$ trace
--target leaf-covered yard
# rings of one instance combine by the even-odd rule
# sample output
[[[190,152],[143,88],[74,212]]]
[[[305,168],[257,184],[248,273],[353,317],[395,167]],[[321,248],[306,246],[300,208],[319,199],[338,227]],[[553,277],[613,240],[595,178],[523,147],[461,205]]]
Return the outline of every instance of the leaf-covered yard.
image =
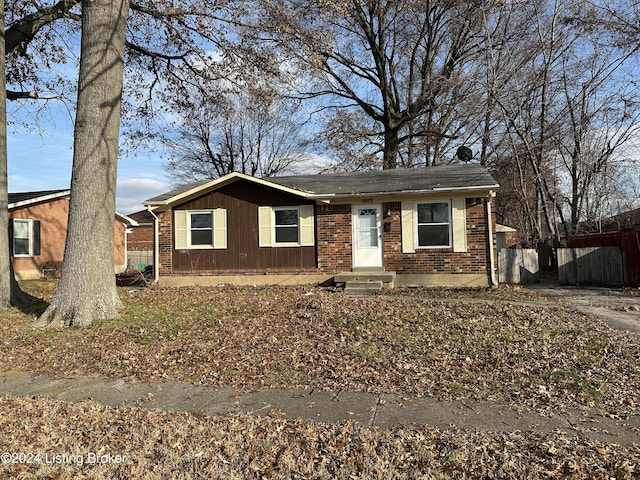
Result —
[[[445,399],[473,399],[494,400],[536,410],[588,407],[617,417],[640,413],[640,343],[636,335],[611,330],[596,319],[560,307],[526,289],[505,286],[495,290],[396,290],[390,295],[353,299],[338,291],[316,287],[224,287],[213,288],[155,289],[122,288],[119,292],[127,308],[121,319],[97,323],[89,329],[35,330],[28,327],[34,316],[14,311],[2,314],[0,337],[0,368],[67,375],[97,375],[144,380],[172,379],[210,385],[227,385],[247,389],[274,387],[358,390]],[[66,444],[81,449],[105,447],[89,433],[101,428],[112,453],[130,453],[130,468],[148,472],[150,478],[170,476],[180,471],[217,478],[350,478],[453,478],[524,478],[632,478],[640,472],[640,450],[592,443],[557,433],[542,434],[439,431],[426,427],[380,431],[356,425],[320,425],[276,418],[215,417],[102,407],[90,402],[76,405],[46,400],[4,399],[0,405],[1,451],[32,447],[44,452],[50,439],[69,437]],[[30,282],[24,288],[45,299],[53,295],[54,283]],[[41,467],[1,465],[4,472],[45,474]],[[111,478],[109,473],[100,474],[86,466],[79,470],[92,478]],[[114,464],[99,468],[125,476]],[[130,426],[118,430],[117,421]]]

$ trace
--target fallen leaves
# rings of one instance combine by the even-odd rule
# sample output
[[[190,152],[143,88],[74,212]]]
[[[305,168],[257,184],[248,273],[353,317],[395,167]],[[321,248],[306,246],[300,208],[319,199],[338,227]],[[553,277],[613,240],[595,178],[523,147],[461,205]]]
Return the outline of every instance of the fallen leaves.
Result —
[[[25,316],[2,326],[0,347],[11,354],[0,359],[0,368],[73,375],[101,375],[114,378],[133,377],[143,381],[167,378],[199,384],[226,385],[248,389],[272,387],[358,390],[449,399],[499,399],[538,409],[588,407],[619,415],[638,413],[640,393],[640,348],[636,336],[612,330],[593,318],[556,306],[522,305],[523,293],[517,288],[467,291],[474,301],[466,302],[461,289],[457,301],[439,301],[442,296],[450,299],[457,291],[416,289],[394,291],[394,295],[363,298],[346,297],[341,291],[316,287],[221,287],[213,288],[149,289],[120,289],[127,310],[121,319],[96,323],[92,328],[45,331],[28,329],[30,318]]]
[[[63,459],[58,463],[1,463],[0,470],[2,477],[99,479],[126,478],[305,479],[360,479],[547,478],[633,479],[639,474],[640,449],[601,444],[563,433],[514,432],[510,433],[479,432],[452,428],[441,430],[424,426],[383,430],[365,427],[353,422],[334,424],[311,423],[275,417],[239,416],[211,417],[193,413],[152,411],[130,407],[109,407],[86,401],[74,404],[42,398],[0,398],[0,452],[18,452]],[[102,457],[103,463],[89,462],[90,455]]]

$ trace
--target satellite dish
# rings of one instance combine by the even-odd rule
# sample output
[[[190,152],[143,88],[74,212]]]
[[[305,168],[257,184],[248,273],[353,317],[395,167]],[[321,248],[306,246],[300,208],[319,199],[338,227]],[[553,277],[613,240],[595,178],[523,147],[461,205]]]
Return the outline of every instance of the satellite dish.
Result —
[[[473,157],[473,153],[471,149],[465,146],[461,146],[457,148],[456,154],[459,159],[464,162],[469,162]]]

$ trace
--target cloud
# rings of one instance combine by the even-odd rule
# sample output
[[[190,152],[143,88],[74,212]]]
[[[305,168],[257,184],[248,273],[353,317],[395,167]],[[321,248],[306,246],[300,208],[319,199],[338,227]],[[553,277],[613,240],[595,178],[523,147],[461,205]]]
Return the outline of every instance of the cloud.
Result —
[[[170,190],[170,186],[156,179],[144,178],[127,178],[118,180],[116,195],[116,204],[118,211],[126,214],[144,209],[143,201]]]

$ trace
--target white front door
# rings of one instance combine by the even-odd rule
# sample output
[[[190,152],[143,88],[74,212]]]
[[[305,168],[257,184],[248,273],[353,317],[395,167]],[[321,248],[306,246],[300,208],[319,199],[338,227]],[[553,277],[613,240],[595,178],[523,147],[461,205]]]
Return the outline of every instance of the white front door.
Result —
[[[383,267],[382,236],[381,224],[382,222],[382,209],[380,204],[364,204],[362,205],[354,205],[352,209],[353,243],[353,267]]]

